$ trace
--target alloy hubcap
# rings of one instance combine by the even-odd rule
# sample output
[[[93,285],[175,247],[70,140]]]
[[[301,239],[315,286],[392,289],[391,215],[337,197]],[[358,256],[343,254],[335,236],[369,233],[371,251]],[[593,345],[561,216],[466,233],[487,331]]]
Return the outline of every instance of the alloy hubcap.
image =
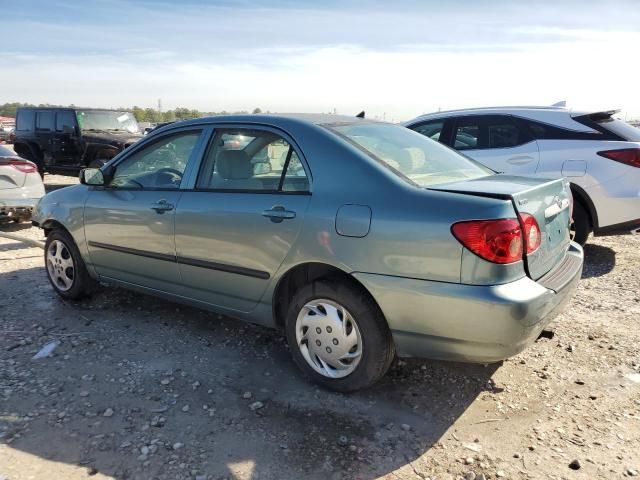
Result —
[[[46,253],[46,262],[48,274],[52,281],[60,291],[67,291],[72,287],[75,276],[75,267],[69,250],[65,244],[58,240],[53,240],[49,246]]]
[[[362,356],[362,339],[357,323],[350,313],[341,305],[330,300],[318,299],[307,303],[301,310],[296,321],[296,338],[298,346],[303,357],[314,370],[325,377],[334,378],[342,378],[350,374],[357,368]]]

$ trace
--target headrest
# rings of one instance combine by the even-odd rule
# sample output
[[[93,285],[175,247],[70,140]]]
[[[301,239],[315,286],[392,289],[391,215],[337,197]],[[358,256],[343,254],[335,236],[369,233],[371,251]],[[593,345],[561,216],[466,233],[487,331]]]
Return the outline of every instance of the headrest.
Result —
[[[247,154],[241,150],[221,150],[216,157],[216,167],[215,169],[221,177],[228,180],[237,179],[247,179],[253,177],[253,167]]]

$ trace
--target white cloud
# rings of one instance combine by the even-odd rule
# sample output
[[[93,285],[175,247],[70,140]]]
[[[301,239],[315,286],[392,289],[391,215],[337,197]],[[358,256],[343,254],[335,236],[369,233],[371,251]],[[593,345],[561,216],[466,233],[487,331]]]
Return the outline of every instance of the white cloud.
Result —
[[[523,10],[510,6],[498,11],[495,18],[474,8],[459,8],[455,23],[451,19],[451,6],[429,13],[398,10],[393,13],[377,10],[371,13],[337,10],[235,10],[228,7],[213,9],[196,19],[193,12],[176,17],[172,31],[168,12],[150,15],[138,31],[115,26],[103,33],[80,21],[69,25],[48,23],[39,26],[52,40],[48,48],[17,50],[12,54],[0,54],[0,62],[3,66],[0,101],[26,101],[111,107],[136,105],[153,107],[161,97],[166,108],[182,106],[204,110],[250,110],[255,107],[275,111],[337,111],[349,114],[365,109],[369,114],[399,120],[432,110],[472,106],[518,104],[548,104],[565,98],[571,107],[622,108],[640,117],[640,98],[633,64],[640,33],[632,30],[609,31],[592,25],[621,13],[611,6],[610,10],[585,6],[579,25],[567,27],[567,8],[545,4],[545,8],[530,8],[530,19]],[[67,49],[65,34],[87,39],[75,51]],[[337,30],[323,33],[321,28],[334,23]]]

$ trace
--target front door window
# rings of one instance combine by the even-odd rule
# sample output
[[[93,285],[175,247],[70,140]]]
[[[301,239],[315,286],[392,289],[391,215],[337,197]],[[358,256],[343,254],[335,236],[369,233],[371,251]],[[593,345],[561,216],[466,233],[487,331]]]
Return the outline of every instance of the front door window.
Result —
[[[108,185],[113,188],[138,189],[178,189],[182,180],[187,164],[200,136],[201,131],[191,131],[178,133],[163,137],[133,154],[125,160],[117,165],[115,174]]]

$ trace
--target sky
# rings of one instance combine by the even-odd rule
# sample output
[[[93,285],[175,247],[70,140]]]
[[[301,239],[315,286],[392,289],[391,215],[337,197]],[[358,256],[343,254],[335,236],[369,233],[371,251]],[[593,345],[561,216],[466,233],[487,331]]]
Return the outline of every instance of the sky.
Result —
[[[2,41],[0,49],[0,104],[13,101],[105,107],[156,107],[160,98],[164,109],[184,107],[208,111],[264,110],[283,112],[334,112],[351,115],[363,110],[370,116],[399,122],[430,111],[479,106],[516,105],[547,105],[564,100],[574,109],[623,109],[622,116],[640,119],[640,2],[636,0],[565,1],[557,0],[501,1],[469,0],[444,1],[418,0],[371,1],[360,0],[286,1],[244,0],[236,1],[156,0],[32,1],[11,2],[11,16],[2,15]]]

